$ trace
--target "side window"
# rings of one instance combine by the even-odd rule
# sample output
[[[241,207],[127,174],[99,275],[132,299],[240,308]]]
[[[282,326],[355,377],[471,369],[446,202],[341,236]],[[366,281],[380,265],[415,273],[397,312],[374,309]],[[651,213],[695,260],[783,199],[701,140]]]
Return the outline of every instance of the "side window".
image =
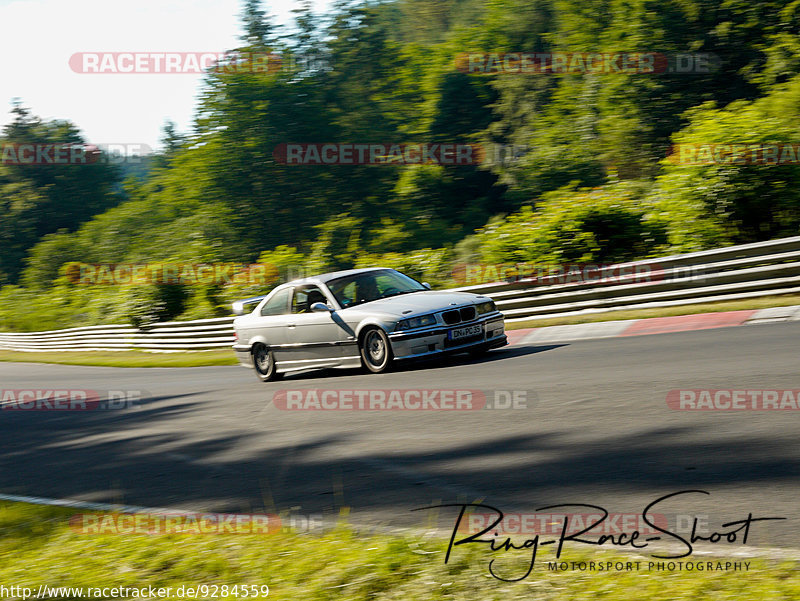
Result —
[[[316,285],[295,286],[292,301],[291,312],[295,314],[300,313],[311,313],[311,306],[318,302],[327,303],[327,299],[320,289]]]
[[[263,306],[260,313],[263,316],[282,315],[288,313],[288,303],[290,290],[288,288],[280,291]]]

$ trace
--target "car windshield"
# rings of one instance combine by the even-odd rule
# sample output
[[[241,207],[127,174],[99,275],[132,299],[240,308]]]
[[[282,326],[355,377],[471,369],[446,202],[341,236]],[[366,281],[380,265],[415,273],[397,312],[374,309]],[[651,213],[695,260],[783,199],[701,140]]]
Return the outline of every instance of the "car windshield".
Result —
[[[377,270],[366,272],[358,273],[328,281],[327,285],[339,304],[345,308],[393,296],[427,290],[419,282],[399,272],[392,270]]]

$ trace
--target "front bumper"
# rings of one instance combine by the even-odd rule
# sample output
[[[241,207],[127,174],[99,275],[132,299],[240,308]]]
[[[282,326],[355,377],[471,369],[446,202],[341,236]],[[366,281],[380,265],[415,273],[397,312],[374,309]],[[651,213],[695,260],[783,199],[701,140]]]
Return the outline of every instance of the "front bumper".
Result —
[[[413,359],[447,353],[464,352],[481,348],[496,348],[507,344],[507,338],[504,331],[504,320],[501,314],[494,313],[475,320],[450,326],[437,325],[433,327],[407,331],[393,332],[388,334],[394,355],[396,359]],[[453,339],[448,335],[448,331],[471,327],[481,325],[481,332],[461,339]]]

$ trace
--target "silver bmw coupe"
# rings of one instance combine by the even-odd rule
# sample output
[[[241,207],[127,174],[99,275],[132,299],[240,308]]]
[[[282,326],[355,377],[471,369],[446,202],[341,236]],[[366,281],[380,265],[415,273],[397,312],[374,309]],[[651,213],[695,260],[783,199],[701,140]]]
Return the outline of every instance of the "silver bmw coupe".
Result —
[[[386,268],[367,268],[335,272],[289,282],[274,289],[269,295],[235,302],[232,309],[238,316],[234,321],[236,342],[233,347],[241,364],[254,369],[261,380],[268,381],[294,371],[323,368],[357,368],[362,366],[372,373],[385,372],[395,361],[431,358],[447,353],[465,352],[476,355],[507,344],[503,316],[490,298],[466,292],[432,291],[429,286],[395,270]],[[245,308],[254,304],[256,308],[247,314]]]

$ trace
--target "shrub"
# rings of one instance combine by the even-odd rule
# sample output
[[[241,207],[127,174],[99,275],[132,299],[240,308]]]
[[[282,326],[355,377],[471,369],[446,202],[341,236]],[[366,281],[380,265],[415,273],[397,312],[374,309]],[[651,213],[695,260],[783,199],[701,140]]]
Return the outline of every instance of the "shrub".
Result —
[[[654,255],[665,250],[667,243],[666,227],[640,200],[641,192],[636,184],[626,183],[591,189],[580,189],[570,186],[545,194],[535,208],[529,205],[503,219],[492,220],[478,232],[482,260],[490,263],[519,262],[541,263],[594,262],[608,263],[632,260]]]

